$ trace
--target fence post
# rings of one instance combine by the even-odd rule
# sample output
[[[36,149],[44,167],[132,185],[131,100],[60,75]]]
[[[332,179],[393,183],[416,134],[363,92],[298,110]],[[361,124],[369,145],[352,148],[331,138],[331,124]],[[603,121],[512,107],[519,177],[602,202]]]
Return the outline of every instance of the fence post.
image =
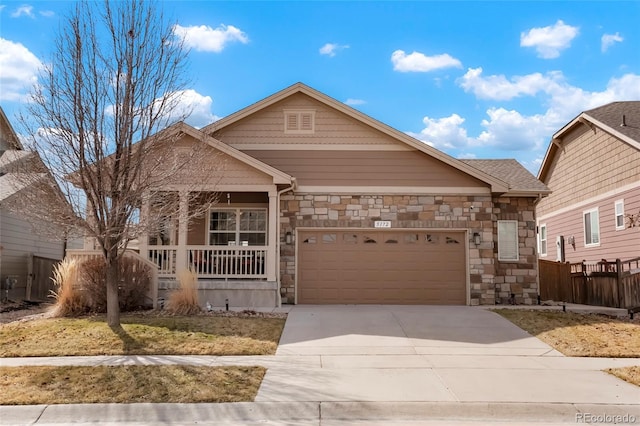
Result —
[[[620,259],[616,259],[617,282],[618,302],[618,308],[622,308],[626,307],[625,292],[624,293],[622,263]]]

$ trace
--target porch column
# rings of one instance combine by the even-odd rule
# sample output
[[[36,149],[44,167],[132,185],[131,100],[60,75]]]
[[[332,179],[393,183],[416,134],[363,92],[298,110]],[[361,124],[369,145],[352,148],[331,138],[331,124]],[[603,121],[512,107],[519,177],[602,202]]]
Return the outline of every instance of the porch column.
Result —
[[[178,241],[176,257],[176,273],[178,273],[182,270],[188,268],[187,255],[187,243],[188,221],[188,191],[179,191],[179,198],[178,221]]]
[[[280,266],[276,264],[278,257],[276,251],[278,247],[278,239],[279,237],[277,233],[278,227],[277,228],[278,218],[277,192],[276,189],[269,191],[268,228],[268,242],[266,264],[267,281],[276,281],[276,268]]]
[[[141,226],[141,230],[137,237],[138,239],[139,254],[145,259],[149,259],[148,247],[149,241],[149,224],[150,218],[149,199],[147,194],[143,194],[141,202],[140,211],[140,215],[139,222]]]

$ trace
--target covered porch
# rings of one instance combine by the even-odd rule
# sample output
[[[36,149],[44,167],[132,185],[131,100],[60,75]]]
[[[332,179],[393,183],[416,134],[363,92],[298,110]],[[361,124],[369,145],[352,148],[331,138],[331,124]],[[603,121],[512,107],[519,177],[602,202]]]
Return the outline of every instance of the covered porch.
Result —
[[[207,211],[194,218],[189,212],[199,208],[196,197],[187,192],[179,192],[180,202],[179,211],[175,217],[167,217],[158,231],[151,234],[142,235],[139,240],[140,254],[158,266],[158,276],[162,279],[175,279],[181,270],[188,269],[194,272],[199,279],[216,280],[254,280],[277,281],[276,256],[278,248],[277,226],[278,208],[277,192],[275,188],[262,192],[220,191],[218,202],[210,206]]]

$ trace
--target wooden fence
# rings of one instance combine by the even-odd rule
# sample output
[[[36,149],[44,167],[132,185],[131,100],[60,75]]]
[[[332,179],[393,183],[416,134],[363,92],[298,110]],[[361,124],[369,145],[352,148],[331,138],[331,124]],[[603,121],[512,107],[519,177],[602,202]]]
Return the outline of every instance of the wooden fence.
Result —
[[[604,260],[597,262],[564,263],[539,260],[540,296],[542,300],[551,300],[582,304],[630,309],[640,307],[640,257],[630,260],[622,261],[618,259],[613,262]]]

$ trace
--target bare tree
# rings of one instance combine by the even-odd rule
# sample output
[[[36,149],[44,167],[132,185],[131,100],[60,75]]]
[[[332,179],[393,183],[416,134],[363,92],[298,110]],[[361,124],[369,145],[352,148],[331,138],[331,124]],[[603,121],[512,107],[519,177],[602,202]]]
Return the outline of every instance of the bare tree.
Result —
[[[64,229],[79,229],[97,242],[107,264],[107,323],[116,328],[120,323],[118,295],[118,262],[130,240],[161,225],[160,217],[177,214],[177,196],[162,190],[163,184],[183,174],[185,169],[203,156],[192,148],[176,146],[182,135],[180,122],[187,114],[180,108],[180,95],[186,86],[186,52],[181,41],[173,36],[171,24],[166,21],[156,2],[146,0],[106,1],[102,3],[80,1],[60,26],[51,60],[42,72],[31,102],[21,120],[27,131],[32,147],[39,153],[53,178],[30,181],[28,196],[31,214],[44,215],[55,225]],[[149,205],[151,214],[140,216],[140,207]]]

